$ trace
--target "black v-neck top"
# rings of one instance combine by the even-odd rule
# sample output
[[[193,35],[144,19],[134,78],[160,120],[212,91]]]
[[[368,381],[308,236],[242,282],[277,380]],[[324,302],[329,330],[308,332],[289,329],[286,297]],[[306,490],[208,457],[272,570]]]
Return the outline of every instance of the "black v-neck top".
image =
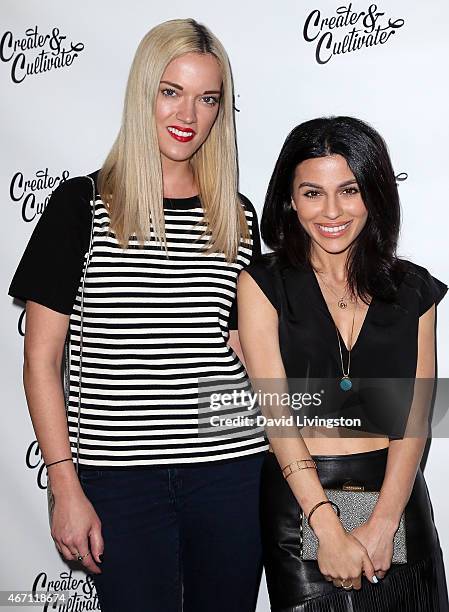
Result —
[[[290,379],[297,379],[297,390],[325,389],[327,395],[326,414],[358,415],[363,410],[362,430],[401,438],[406,415],[398,397],[410,399],[410,393],[416,374],[418,347],[418,318],[442,299],[448,289],[446,285],[432,276],[426,269],[410,262],[404,262],[406,269],[394,303],[388,303],[376,298],[371,301],[362,327],[351,353],[350,378],[358,381],[353,390],[346,392],[338,387],[342,376],[341,360],[336,327],[311,266],[299,268],[280,262],[274,254],[266,254],[256,258],[246,269],[278,312],[280,351],[291,391]],[[389,401],[375,390],[378,380],[388,381],[390,389]],[[348,362],[348,351],[340,335],[343,363],[346,370]]]

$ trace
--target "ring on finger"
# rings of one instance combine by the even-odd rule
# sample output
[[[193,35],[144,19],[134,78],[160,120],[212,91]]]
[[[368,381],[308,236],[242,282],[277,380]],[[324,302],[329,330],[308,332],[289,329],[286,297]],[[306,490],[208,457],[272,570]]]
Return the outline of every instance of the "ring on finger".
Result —
[[[82,562],[85,557],[89,556],[90,552],[88,552],[84,555],[81,555],[78,550],[77,553],[73,553],[77,556],[77,560],[81,562]]]
[[[351,582],[348,584],[344,584],[350,579],[344,579],[342,580],[341,581],[341,587],[345,590],[349,590],[353,588],[353,583]]]

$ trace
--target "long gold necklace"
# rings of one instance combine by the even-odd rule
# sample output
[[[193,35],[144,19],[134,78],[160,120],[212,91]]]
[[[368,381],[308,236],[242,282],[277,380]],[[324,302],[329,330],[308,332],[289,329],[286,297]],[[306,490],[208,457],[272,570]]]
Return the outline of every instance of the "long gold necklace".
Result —
[[[355,319],[358,302],[357,298],[351,295],[348,300],[347,297],[349,291],[347,287],[344,295],[340,297],[331,286],[327,284],[320,273],[320,277],[324,285],[337,299],[337,304],[339,308],[344,309],[348,308],[348,301],[354,304],[354,309],[348,348],[347,347],[348,355],[347,369],[345,370],[341,343],[340,338],[340,334],[337,326],[334,322],[338,342],[342,375],[339,384],[340,388],[344,391],[348,391],[352,388],[353,383],[350,377],[351,354],[352,348]]]
[[[347,371],[345,371],[343,360],[342,348],[340,338],[340,334],[337,325],[334,323],[336,330],[337,337],[339,348],[340,358],[342,373],[342,377],[339,384],[340,388],[344,391],[349,391],[353,385],[352,381],[349,376],[350,374],[351,354],[352,348],[353,334],[357,304],[357,299],[354,305],[354,310],[348,349],[348,356]]]
[[[347,287],[343,295],[343,296],[340,297],[335,291],[332,287],[327,284],[324,279],[320,273],[317,274],[319,274],[322,281],[325,286],[337,299],[337,303],[338,307],[342,309],[346,309],[348,305],[348,289]],[[354,300],[350,298],[349,297],[349,301],[351,302]]]

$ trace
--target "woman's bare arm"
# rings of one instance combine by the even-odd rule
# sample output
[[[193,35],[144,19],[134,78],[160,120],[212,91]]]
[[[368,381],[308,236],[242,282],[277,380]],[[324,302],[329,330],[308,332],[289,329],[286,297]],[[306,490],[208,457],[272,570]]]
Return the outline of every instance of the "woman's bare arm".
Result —
[[[238,330],[229,330],[229,336],[227,344],[236,354],[242,363],[245,366],[245,361],[239,338],[239,334]]]
[[[356,530],[355,534],[368,550],[380,577],[383,577],[390,566],[393,552],[393,538],[398,527],[401,516],[410,497],[417,471],[428,436],[429,416],[433,391],[433,381],[435,373],[435,306],[433,306],[420,317],[418,335],[418,353],[416,379],[422,379],[415,384],[415,391],[410,411],[409,421],[403,439],[390,441],[386,470],[378,501],[370,518],[366,525]]]
[[[263,379],[276,379],[276,381],[285,381],[286,375],[280,351],[278,333],[278,314],[252,277],[247,272],[241,271],[238,283],[238,306],[239,336],[246,362],[246,368],[252,381],[262,382],[258,387],[263,386]],[[345,577],[337,573],[337,568],[347,568],[347,559],[335,553],[342,552],[342,545],[348,551],[350,544],[346,539],[348,537],[332,507],[327,503],[315,512],[311,521],[321,545],[323,540],[330,544],[324,556],[326,563],[321,571],[327,575]],[[287,480],[296,498],[306,515],[318,501],[326,500],[326,496],[315,469],[304,469],[293,473]],[[279,437],[269,435],[270,443],[282,468],[294,461],[311,458],[306,445],[298,429],[291,428],[291,435]],[[363,559],[363,568],[367,577],[371,580],[374,573],[374,569],[365,551]],[[349,574],[355,580],[354,585],[360,586],[360,576]]]
[[[242,271],[239,278],[238,287],[239,330],[240,342],[245,356],[248,375],[259,383],[264,383],[264,379],[276,379],[271,388],[283,387],[283,381],[287,378],[281,357],[278,336],[278,317],[275,309],[268,300],[250,275]],[[314,469],[306,469],[291,475],[288,480],[298,502],[306,513],[319,501],[327,499]],[[298,430],[292,427],[289,431],[284,431],[285,437],[270,436],[270,443],[282,468],[293,461],[312,458]],[[337,515],[329,506],[325,506],[315,513],[315,523],[318,530],[321,522],[327,523],[327,519],[332,519]]]
[[[45,464],[72,457],[69,441],[63,390],[61,383],[61,365],[63,349],[70,316],[59,313],[32,301],[27,301],[26,310],[26,330],[24,344],[24,355],[23,378],[26,397],[34,429]],[[48,469],[53,491],[57,494],[59,482],[76,487],[80,487],[72,461],[58,464]]]
[[[403,439],[390,441],[387,464],[385,476],[377,504],[373,512],[372,520],[380,524],[387,523],[396,531],[402,514],[409,499],[427,439],[428,419],[433,388],[433,381],[435,374],[435,305],[420,317],[418,335],[418,353],[416,379],[425,379],[417,383],[414,397],[410,412],[410,424]]]
[[[23,378],[26,397],[30,414],[37,439],[45,464],[72,457],[69,438],[61,375],[61,366],[63,350],[69,322],[69,316],[57,312],[28,299],[26,306],[26,325],[25,332]],[[48,474],[55,499],[55,508],[52,527],[52,535],[58,548],[66,558],[73,560],[77,550],[84,554],[88,545],[83,529],[89,522],[91,533],[91,549],[97,560],[102,551],[102,544],[99,520],[85,496],[79,481],[72,461],[64,461],[48,468]],[[83,562],[86,568],[96,573],[100,570],[90,555]],[[82,521],[75,513],[83,512]]]

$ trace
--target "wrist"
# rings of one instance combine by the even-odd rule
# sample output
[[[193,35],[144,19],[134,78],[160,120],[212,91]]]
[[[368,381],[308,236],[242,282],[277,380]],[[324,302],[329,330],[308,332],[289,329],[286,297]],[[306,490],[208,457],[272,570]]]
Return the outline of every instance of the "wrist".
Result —
[[[67,491],[68,488],[75,488],[80,486],[79,480],[74,465],[71,461],[51,466],[48,470],[47,475],[50,482],[53,494],[57,497],[61,491]]]
[[[373,512],[367,522],[367,526],[374,528],[380,532],[389,534],[393,536],[396,532],[399,526],[400,519],[401,517],[390,515],[380,515]]]
[[[341,524],[340,520],[332,506],[329,504],[324,504],[315,510],[311,518],[310,525],[318,539],[330,533],[335,533],[335,531],[344,531],[343,525]]]

